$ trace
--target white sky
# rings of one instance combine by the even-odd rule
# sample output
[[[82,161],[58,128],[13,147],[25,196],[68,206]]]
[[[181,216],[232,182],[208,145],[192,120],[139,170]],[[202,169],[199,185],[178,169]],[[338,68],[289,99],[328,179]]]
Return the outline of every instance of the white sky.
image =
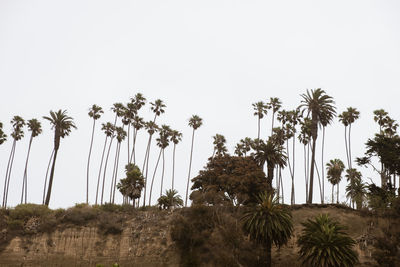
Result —
[[[91,121],[87,115],[88,108],[93,104],[101,105],[107,112],[98,122],[110,121],[114,117],[109,109],[115,101],[125,103],[136,93],[141,91],[150,102],[160,97],[167,104],[166,113],[157,120],[183,132],[184,140],[177,148],[176,177],[179,192],[184,198],[189,159],[191,130],[187,125],[189,116],[196,114],[203,118],[204,124],[197,132],[192,173],[196,175],[212,152],[212,136],[218,133],[225,135],[230,151],[241,138],[257,136],[257,122],[250,104],[261,100],[266,101],[271,97],[280,97],[286,109],[294,109],[301,101],[300,95],[308,88],[322,88],[335,99],[339,113],[350,105],[360,110],[361,118],[354,125],[352,142],[353,158],[363,155],[365,141],[376,132],[377,126],[373,121],[372,111],[383,107],[394,119],[400,119],[400,111],[398,107],[400,83],[400,1],[205,1],[30,1],[0,0],[0,120],[9,136],[11,129],[9,122],[14,115],[41,119],[45,132],[34,140],[29,167],[29,184],[28,201],[40,204],[47,162],[53,147],[53,134],[48,123],[40,118],[51,110],[67,109],[79,128],[61,141],[50,207],[67,207],[85,201],[86,183],[86,163],[90,139]],[[18,143],[10,187],[9,205],[15,206],[20,200],[22,179],[29,134]],[[328,130],[325,159],[340,158],[345,162],[344,127],[336,121]],[[90,203],[94,202],[95,186],[104,136],[99,130],[95,138],[91,166]],[[304,180],[300,145],[296,170],[296,202],[304,202]],[[0,185],[2,194],[7,162],[12,143],[10,138],[0,149]],[[166,151],[167,159],[165,184],[170,185],[172,164],[172,148]],[[146,135],[140,131],[138,153],[144,154]],[[290,176],[285,174],[285,202],[289,202]],[[124,177],[123,166],[126,161],[126,151],[122,149],[119,178]],[[264,138],[270,131],[270,116],[262,122]],[[152,117],[147,104],[140,113],[148,120]],[[150,174],[156,159],[157,149],[152,147]],[[160,175],[157,175],[153,196],[158,197]],[[345,183],[341,183],[340,193],[343,201]],[[316,185],[314,201],[319,201],[319,193]],[[330,197],[330,185],[326,184],[326,197]],[[111,173],[107,181],[107,200]],[[372,176],[370,172],[363,170],[365,176]]]

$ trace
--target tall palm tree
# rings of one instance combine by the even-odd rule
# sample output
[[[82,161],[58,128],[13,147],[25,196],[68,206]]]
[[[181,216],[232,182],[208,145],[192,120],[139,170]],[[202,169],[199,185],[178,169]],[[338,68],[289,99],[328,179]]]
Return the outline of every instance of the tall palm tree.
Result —
[[[115,129],[114,125],[110,122],[105,123],[102,124],[102,129],[106,135],[104,144],[103,149],[100,166],[98,176],[96,194],[95,205],[99,204],[98,203],[99,187],[101,176],[103,162],[106,148],[108,138],[113,138]]]
[[[174,143],[173,154],[173,160],[172,177],[172,185],[171,189],[174,190],[174,185],[175,167],[175,154],[176,146],[182,139],[182,133],[176,130],[172,130],[171,132],[170,141],[172,141]]]
[[[271,266],[271,250],[272,244],[279,247],[286,244],[293,234],[293,224],[290,211],[282,205],[279,204],[278,198],[273,198],[272,194],[265,192],[257,196],[257,205],[246,212],[242,218],[244,231],[249,235],[252,240],[265,246],[267,258],[266,266]]]
[[[154,121],[150,121],[146,123],[145,124],[145,128],[147,131],[149,135],[149,139],[146,151],[142,172],[143,173],[145,172],[145,178],[144,185],[145,183],[144,189],[143,206],[145,206],[147,186],[148,174],[149,159],[151,143],[153,134],[159,130],[159,128],[155,123]]]
[[[327,173],[327,177],[330,182],[331,182],[332,186],[332,204],[333,202],[333,197],[334,185],[337,185],[337,203],[339,203],[339,182],[340,184],[342,174],[345,168],[344,163],[339,159],[332,159],[334,160],[330,160],[330,162],[326,164]]]
[[[122,118],[122,122],[124,126],[127,126],[127,164],[129,164],[130,160],[130,129],[134,118],[137,114],[136,106],[131,102],[130,102],[126,104],[126,108],[124,114]]]
[[[166,111],[164,109],[166,106],[162,100],[158,99],[153,103],[154,102],[150,102],[151,107],[151,111],[153,111],[154,115],[153,123],[155,123],[157,116],[159,116]]]
[[[8,197],[9,185],[13,163],[14,158],[15,154],[16,145],[17,141],[21,140],[24,136],[23,127],[25,124],[25,122],[23,118],[19,116],[14,116],[11,122],[13,128],[13,132],[11,134],[12,139],[13,137],[13,142],[7,167],[6,172],[4,188],[3,192],[3,202],[2,207],[5,208],[7,207],[7,201]]]
[[[266,111],[266,106],[264,102],[262,101],[258,101],[260,102],[253,103],[252,105],[255,112],[254,111],[254,116],[257,116],[258,118],[258,133],[257,137],[259,140],[260,136],[260,122],[267,110]]]
[[[227,153],[227,149],[225,143],[226,145],[226,140],[224,136],[219,134],[215,134],[217,135],[213,136],[214,142],[213,140],[214,148],[214,149],[212,157],[213,159],[214,155],[221,156],[225,155]]]
[[[133,164],[136,164],[136,157],[135,148],[138,131],[144,127],[145,123],[143,119],[137,115],[133,118],[132,123],[132,125],[134,129],[134,132],[132,149],[130,157],[130,163],[131,163],[133,159]]]
[[[273,134],[274,122],[274,117],[276,113],[277,112],[278,112],[282,105],[282,103],[279,98],[275,97],[271,97],[269,102],[267,104],[267,109],[272,109],[272,120],[271,135]]]
[[[42,133],[41,123],[36,119],[32,119],[27,121],[28,130],[31,131],[31,136],[29,142],[28,150],[26,159],[24,172],[22,189],[21,200],[21,204],[23,203],[27,204],[27,172],[28,162],[30,154],[32,142],[34,137],[36,137],[40,134]],[[25,197],[25,202],[24,200]]]
[[[3,125],[0,121],[0,145],[4,143],[7,139],[7,135],[4,133],[3,129]]]
[[[68,116],[66,110],[62,111],[61,109],[56,112],[50,111],[50,117],[46,116],[42,117],[49,121],[52,126],[52,129],[54,129],[54,153],[52,166],[50,174],[49,183],[45,204],[47,207],[49,204],[51,195],[56,161],[58,152],[60,145],[60,139],[68,136],[73,128],[75,129],[77,128],[74,123],[72,117]]]
[[[373,111],[374,115],[374,121],[377,122],[380,128],[380,133],[382,133],[382,129],[385,124],[387,120],[388,113],[384,110],[382,109],[377,110]]]
[[[349,126],[348,139],[349,158],[349,164],[350,162],[349,168],[352,168],[352,164],[351,147],[351,127],[354,122],[358,119],[359,119],[360,113],[356,108],[349,107],[348,109],[347,107],[348,119]]]
[[[299,124],[301,120],[301,116],[299,108],[294,110],[288,112],[288,120],[286,142],[287,147],[288,165],[290,172],[292,180],[291,193],[291,205],[295,205],[295,188],[294,184],[295,178],[295,146],[296,140],[295,136],[297,131],[296,128],[297,124]],[[292,142],[292,163],[290,163],[289,152],[289,139],[293,139]]]
[[[161,184],[160,197],[162,193],[163,181],[165,166],[165,161],[164,152],[165,148],[169,145],[169,140],[171,132],[171,128],[170,127],[166,125],[162,125],[159,132],[159,138],[156,139],[157,143],[157,145],[160,149],[160,151],[155,168],[152,179],[151,184],[149,195],[149,207],[151,204],[151,200],[153,185],[156,173],[161,156],[162,154],[163,158],[163,166]]]
[[[135,148],[137,133],[143,126],[144,122],[142,118],[137,115],[139,114],[137,114],[141,108],[145,105],[146,101],[146,99],[141,93],[137,93],[132,99],[131,97],[131,105],[128,106],[128,109],[132,109],[133,112],[134,110],[134,115],[132,119],[131,118],[131,123],[133,127],[133,144],[131,153],[129,159],[129,163],[131,163],[133,157],[134,165],[136,160],[135,157]],[[129,131],[130,127],[128,125],[128,156],[129,154],[129,139],[130,139],[129,135]]]
[[[115,160],[114,164],[113,175],[111,180],[110,199],[110,203],[114,204],[115,196],[116,183],[118,170],[119,161],[120,153],[121,142],[126,138],[127,134],[125,130],[121,127],[116,127],[116,132],[117,146]]]
[[[319,88],[314,90],[307,90],[306,94],[302,94],[301,97],[303,98],[301,102],[300,108],[303,108],[303,112],[307,110],[307,117],[311,114],[311,123],[312,121],[311,130],[312,144],[311,148],[312,150],[312,154],[310,172],[310,179],[308,203],[312,203],[313,197],[314,170],[315,165],[316,143],[318,135],[318,127],[321,123],[321,118],[325,118],[332,117],[336,114],[336,109],[332,97],[326,94],[324,90]]]
[[[301,131],[298,137],[299,141],[299,142],[303,144],[303,148],[304,166],[305,181],[306,197],[306,201],[308,204],[308,190],[309,182],[308,184],[309,174],[309,154],[310,146],[309,144],[311,140],[311,119],[307,118],[303,118],[303,119],[300,123],[301,127]]]
[[[103,112],[102,108],[101,107],[94,104],[93,104],[91,108],[89,110],[88,114],[93,120],[92,131],[90,145],[89,153],[88,157],[87,168],[87,179],[86,198],[86,202],[88,205],[89,191],[89,167],[92,149],[93,143],[94,135],[96,120],[98,120]]]
[[[187,203],[189,190],[190,177],[192,161],[193,150],[194,140],[194,136],[195,132],[202,124],[202,118],[201,118],[197,115],[191,115],[193,116],[189,119],[189,123],[188,125],[193,128],[192,132],[191,151],[190,155],[189,168],[187,183],[186,194],[185,203],[185,207],[187,207]]]
[[[354,266],[358,261],[358,256],[352,247],[357,243],[345,232],[346,228],[330,218],[327,214],[321,214],[313,220],[308,219],[306,222],[302,223],[303,227],[302,234],[298,239],[297,243],[300,248],[299,252],[303,265],[308,266],[322,267],[341,266],[347,267]]]

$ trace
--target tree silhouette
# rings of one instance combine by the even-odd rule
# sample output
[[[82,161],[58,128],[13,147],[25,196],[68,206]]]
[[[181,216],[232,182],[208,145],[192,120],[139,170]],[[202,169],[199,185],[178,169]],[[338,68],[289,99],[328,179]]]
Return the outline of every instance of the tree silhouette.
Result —
[[[28,150],[26,159],[24,172],[22,189],[21,198],[21,204],[23,203],[27,204],[27,172],[28,162],[30,154],[32,142],[34,137],[36,137],[40,134],[42,133],[41,124],[37,119],[32,119],[27,121],[28,130],[31,131],[31,136],[29,142]]]
[[[62,111],[61,109],[56,112],[50,111],[50,117],[46,116],[42,117],[49,121],[52,126],[52,129],[54,129],[54,153],[52,166],[50,174],[49,183],[45,204],[47,206],[49,205],[52,189],[53,179],[54,177],[55,165],[60,144],[60,139],[65,137],[69,135],[73,127],[75,129],[77,128],[74,123],[72,117],[67,116],[67,110]]]
[[[280,98],[275,97],[271,97],[269,103],[268,101],[267,106],[266,104],[267,109],[272,109],[272,121],[271,132],[271,136],[273,133],[274,123],[274,119],[276,112],[278,112],[282,105],[282,102],[278,99]]]
[[[157,201],[160,208],[161,209],[173,209],[177,207],[183,206],[183,201],[180,195],[176,195],[179,193],[176,190],[172,189],[168,190],[166,190],[165,195],[160,196],[158,200]]]
[[[193,116],[189,119],[189,123],[188,125],[193,128],[192,132],[191,151],[190,155],[189,168],[187,183],[186,194],[185,203],[185,207],[187,207],[188,194],[189,190],[190,177],[192,161],[193,152],[194,138],[195,132],[202,124],[202,119],[197,115],[191,115]]]
[[[91,108],[89,110],[89,114],[88,112],[89,117],[93,119],[92,131],[90,145],[88,158],[87,167],[87,178],[86,197],[86,202],[88,205],[89,193],[89,171],[90,161],[93,143],[94,135],[96,120],[98,120],[103,112],[102,108],[94,104],[93,104]]]
[[[172,141],[174,143],[173,154],[173,160],[172,177],[172,190],[174,189],[174,185],[175,171],[175,156],[176,146],[182,139],[182,133],[176,130],[172,130],[171,132],[170,141]]]
[[[318,135],[318,127],[321,123],[321,119],[326,118],[333,117],[336,113],[333,99],[325,93],[325,91],[319,88],[314,90],[307,90],[306,94],[301,94],[302,99],[300,107],[303,111],[307,111],[307,117],[311,114],[311,127],[312,147],[311,145],[312,153],[310,172],[309,187],[309,192],[308,203],[312,203],[313,197],[314,168],[315,166],[316,144],[317,139]]]
[[[257,137],[259,140],[260,136],[260,120],[265,116],[263,115],[267,112],[265,103],[261,101],[257,102],[252,104],[254,111],[254,116],[257,116],[258,120],[258,133]]]
[[[332,204],[333,202],[333,197],[334,185],[337,185],[337,203],[339,203],[339,184],[341,180],[341,175],[345,168],[344,163],[339,159],[332,159],[334,160],[330,160],[330,162],[326,164],[327,170],[327,177],[329,181],[332,185]]]
[[[121,179],[117,185],[117,188],[121,193],[124,197],[124,199],[129,198],[134,201],[133,202],[133,206],[135,207],[135,200],[139,198],[140,198],[141,192],[144,186],[144,178],[141,172],[140,171],[139,167],[133,164],[129,164],[125,166],[125,168],[126,178]]]

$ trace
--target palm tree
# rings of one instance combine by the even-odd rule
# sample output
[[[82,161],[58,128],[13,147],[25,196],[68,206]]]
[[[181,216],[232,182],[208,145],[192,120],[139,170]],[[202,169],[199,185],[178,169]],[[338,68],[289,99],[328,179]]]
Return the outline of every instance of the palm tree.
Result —
[[[141,192],[144,186],[144,178],[141,172],[140,171],[139,167],[133,164],[129,164],[125,166],[125,172],[127,177],[120,180],[121,181],[117,184],[117,188],[121,193],[125,199],[129,198],[133,200],[133,205],[135,208],[135,200],[139,198],[140,198]],[[127,203],[128,201],[124,202]]]
[[[133,134],[133,144],[131,154],[129,159],[129,163],[131,163],[133,157],[134,165],[136,160],[135,157],[135,148],[137,133],[142,127],[143,129],[144,122],[142,118],[137,115],[139,114],[137,114],[141,108],[145,105],[146,101],[146,99],[141,93],[137,93],[132,99],[131,97],[131,105],[128,105],[128,109],[132,109],[133,112],[134,110],[134,115],[132,119],[131,118],[131,123],[134,129]],[[130,127],[128,125],[128,156],[129,154],[129,131]]]
[[[222,156],[226,154],[227,153],[227,149],[225,143],[226,145],[226,140],[224,136],[219,134],[217,134],[212,138],[214,139],[213,143],[214,145],[214,149],[212,157],[213,158],[215,154],[218,156]]]
[[[333,99],[325,93],[325,91],[319,88],[314,90],[307,90],[307,93],[300,96],[304,99],[301,102],[300,108],[303,108],[303,112],[307,110],[307,117],[311,114],[311,123],[312,121],[311,130],[312,144],[311,148],[312,150],[312,154],[310,172],[310,179],[308,203],[312,203],[313,197],[314,169],[315,165],[316,143],[318,135],[318,127],[321,123],[321,118],[326,118],[333,117],[336,113]]]
[[[134,118],[137,114],[136,106],[131,102],[130,102],[126,104],[126,108],[124,114],[122,118],[122,122],[124,126],[127,126],[127,164],[129,164],[130,160],[130,129]]]
[[[352,203],[354,209],[354,203],[356,203],[357,209],[361,209],[363,200],[364,200],[367,192],[366,191],[367,186],[366,184],[362,182],[362,177],[361,173],[354,168],[350,169],[346,169],[346,174],[345,176],[347,179],[348,184],[346,188],[346,196]]]
[[[267,104],[267,109],[272,109],[272,120],[271,135],[273,134],[274,122],[274,116],[276,112],[278,112],[282,105],[282,102],[278,99],[280,98],[275,97],[271,97],[269,102]]]
[[[99,189],[100,180],[102,168],[104,157],[105,152],[108,138],[113,138],[114,134],[115,128],[112,123],[108,122],[105,124],[104,122],[102,125],[102,129],[104,132],[106,136],[104,144],[103,149],[100,166],[98,176],[97,187],[96,192],[96,196],[95,203],[97,206],[98,201]]]
[[[252,147],[255,152],[252,156],[258,164],[263,171],[265,163],[267,163],[267,190],[271,195],[273,192],[272,183],[274,175],[274,169],[276,165],[282,168],[286,167],[287,161],[287,157],[285,154],[283,146],[279,143],[274,140],[274,136],[271,136],[266,143],[264,141],[257,139],[253,142],[253,147]]]
[[[24,196],[25,198],[25,205],[27,202],[27,170],[31,147],[34,136],[35,137],[42,133],[41,124],[37,119],[32,119],[27,121],[28,130],[31,131],[31,136],[29,141],[29,145],[26,159],[24,172],[22,189],[21,200],[21,205],[24,201]]]
[[[300,123],[301,127],[301,131],[298,137],[299,141],[299,142],[303,144],[303,148],[304,166],[305,181],[306,195],[306,201],[308,204],[308,190],[309,182],[308,184],[309,172],[309,155],[311,136],[311,119],[307,118],[303,118],[303,119]]]
[[[349,168],[352,168],[352,164],[351,149],[351,126],[358,118],[359,120],[360,112],[355,108],[349,107],[348,109],[347,107],[348,121],[349,127],[348,140],[349,158],[349,164],[350,162]]]
[[[150,102],[151,106],[151,111],[153,111],[154,115],[153,123],[155,123],[157,116],[159,116],[166,111],[164,109],[166,106],[162,100],[158,99],[153,103],[154,102]]]
[[[165,161],[164,152],[165,148],[169,145],[169,140],[171,131],[170,127],[166,125],[162,125],[159,132],[159,138],[156,139],[157,143],[157,146],[160,147],[160,151],[155,168],[152,179],[149,196],[149,207],[151,204],[151,200],[153,185],[156,173],[161,156],[162,154],[163,158],[163,166],[161,184],[160,197],[162,193],[163,181],[165,166]]]
[[[90,145],[89,153],[88,157],[87,168],[87,179],[86,198],[86,204],[88,204],[89,192],[89,167],[92,149],[94,136],[95,126],[96,120],[98,120],[103,112],[102,108],[94,104],[93,104],[89,111],[88,115],[93,119],[92,131]]]
[[[330,182],[331,182],[332,186],[332,204],[333,202],[333,197],[334,185],[337,185],[337,203],[339,203],[339,184],[341,180],[341,175],[345,168],[344,163],[339,159],[332,159],[334,160],[330,160],[330,162],[326,164],[327,173],[327,177]]]
[[[374,115],[374,121],[377,122],[380,128],[380,133],[382,133],[382,129],[386,122],[388,113],[384,110],[382,109],[377,110],[373,111]]]
[[[160,196],[157,202],[161,210],[162,209],[168,209],[172,208],[173,209],[177,207],[183,206],[183,201],[180,195],[177,195],[178,193],[179,192],[173,189],[169,189],[171,190],[166,190],[165,195]]]
[[[133,164],[136,164],[135,148],[138,131],[144,127],[145,123],[143,119],[137,115],[133,118],[132,125],[134,129],[134,133],[132,149],[130,157],[130,164],[132,161],[133,158]]]
[[[271,248],[272,244],[279,247],[286,244],[291,237],[293,232],[293,224],[290,211],[282,205],[279,204],[278,198],[273,198],[273,195],[267,192],[263,192],[257,198],[257,205],[246,212],[242,218],[244,231],[248,234],[251,239],[258,243],[265,245],[267,258],[266,266],[271,266]]]
[[[116,127],[116,132],[117,146],[115,159],[114,164],[113,175],[111,180],[110,199],[110,203],[114,204],[115,196],[116,183],[118,170],[119,161],[120,153],[121,142],[126,138],[127,134],[125,130],[121,127]]]
[[[142,170],[142,174],[145,171],[144,191],[143,206],[145,206],[146,194],[148,173],[149,159],[151,143],[152,138],[153,134],[159,130],[159,128],[155,123],[154,121],[150,121],[146,123],[145,122],[145,127],[149,135],[149,139],[146,151],[144,162]]]
[[[52,129],[54,129],[54,153],[52,166],[50,174],[49,183],[45,204],[47,206],[49,205],[51,194],[54,175],[55,165],[58,152],[60,144],[60,139],[65,137],[69,135],[73,127],[75,129],[77,128],[74,123],[72,117],[67,116],[67,110],[62,111],[61,109],[56,112],[50,111],[50,117],[46,116],[42,117],[49,121],[52,126]]]
[[[0,121],[0,145],[4,143],[7,139],[7,135],[4,133],[3,129],[3,125]]]
[[[192,116],[189,120],[189,126],[192,127],[192,136],[191,149],[189,165],[189,169],[187,183],[186,194],[185,203],[185,207],[187,207],[188,194],[189,190],[190,177],[192,160],[193,151],[194,139],[195,130],[197,130],[202,124],[202,119],[197,115],[192,115]]]
[[[13,128],[13,132],[11,134],[12,139],[13,137],[13,141],[12,148],[10,154],[6,171],[5,182],[4,187],[3,202],[2,207],[5,208],[7,207],[7,201],[8,197],[9,185],[13,163],[14,157],[15,156],[16,142],[20,140],[24,137],[23,127],[25,124],[25,122],[23,118],[19,116],[14,116],[11,122]]]
[[[173,153],[173,160],[172,177],[172,190],[174,189],[174,185],[175,167],[175,154],[176,146],[182,139],[182,133],[176,130],[173,130],[171,131],[170,142],[171,140],[174,144]]]
[[[313,220],[308,219],[306,222],[302,223],[304,227],[297,243],[300,248],[299,254],[303,264],[307,266],[323,267],[342,266],[347,267],[354,266],[358,261],[358,256],[352,247],[357,243],[343,231],[347,229],[346,228],[330,218],[327,214],[321,214]]]
[[[239,157],[243,157],[245,154],[245,148],[243,144],[239,143],[237,144],[236,144],[234,152],[234,154],[238,156]]]
[[[254,111],[254,116],[257,116],[258,118],[258,133],[257,137],[259,140],[260,136],[260,121],[264,116],[265,113],[266,115],[266,105],[261,101],[257,102],[252,104]]]

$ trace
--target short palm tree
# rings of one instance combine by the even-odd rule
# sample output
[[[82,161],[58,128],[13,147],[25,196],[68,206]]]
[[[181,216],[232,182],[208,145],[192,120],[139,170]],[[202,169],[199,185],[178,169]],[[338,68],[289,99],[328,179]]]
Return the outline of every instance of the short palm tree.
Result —
[[[172,187],[170,188],[174,189],[174,185],[175,169],[175,154],[176,146],[182,139],[182,133],[176,130],[172,130],[171,132],[170,141],[172,141],[174,143],[173,154],[173,160],[172,177]]]
[[[189,191],[190,175],[191,171],[192,159],[193,152],[194,138],[195,131],[202,125],[202,117],[201,119],[198,115],[194,115],[189,119],[189,123],[188,125],[193,128],[192,132],[191,151],[190,155],[189,168],[187,183],[186,193],[185,204],[185,208],[187,205],[188,195]]]
[[[21,200],[21,204],[23,203],[27,204],[27,170],[28,164],[33,138],[38,136],[38,135],[42,133],[41,123],[36,119],[32,119],[27,121],[28,130],[31,131],[31,136],[29,142],[28,150],[26,159],[24,172],[22,189]]]
[[[262,118],[263,118],[267,111],[265,103],[262,101],[260,101],[252,104],[254,111],[254,116],[257,116],[258,120],[258,133],[257,137],[259,140],[260,136],[260,122]]]
[[[181,197],[176,190],[172,189],[168,189],[170,190],[166,190],[165,195],[160,196],[157,202],[161,210],[162,209],[173,209],[177,207],[183,206],[183,201]]]
[[[257,204],[246,212],[242,218],[244,231],[249,235],[250,239],[265,246],[266,250],[267,262],[266,266],[271,266],[271,250],[272,244],[279,247],[286,244],[291,237],[293,232],[293,224],[290,211],[284,206],[279,204],[278,198],[273,198],[273,196],[267,192],[264,192],[257,196]]]
[[[76,129],[77,128],[74,123],[72,117],[68,116],[66,110],[62,111],[61,109],[56,112],[50,111],[50,116],[44,116],[43,118],[49,121],[52,126],[52,129],[54,129],[54,153],[52,165],[49,180],[49,182],[45,204],[47,207],[49,204],[51,195],[56,161],[61,139],[69,135],[72,129]]]
[[[136,165],[132,164],[129,164],[125,166],[125,168],[126,178],[121,179],[119,183],[117,184],[117,188],[121,193],[124,197],[124,203],[128,203],[127,199],[129,198],[134,201],[133,202],[133,206],[135,207],[135,200],[139,198],[140,198],[144,185],[144,178],[140,170]]]
[[[362,176],[360,172],[353,168],[352,169],[348,169],[347,168],[345,178],[346,176],[348,184],[346,187],[346,197],[352,201],[353,205],[353,209],[354,207],[354,203],[356,203],[356,207],[357,209],[361,209],[362,208],[362,204],[365,199],[367,192],[367,186],[366,184],[362,182]]]
[[[91,155],[93,143],[94,135],[96,120],[98,120],[103,112],[102,108],[101,107],[94,104],[93,104],[88,113],[89,117],[93,119],[92,131],[90,145],[88,158],[87,167],[87,179],[86,198],[86,202],[88,205],[89,193],[89,168]]]
[[[12,168],[15,154],[15,152],[17,141],[21,140],[24,136],[23,128],[25,124],[25,122],[23,118],[19,116],[14,116],[11,122],[13,128],[13,132],[11,134],[12,139],[13,137],[13,142],[10,154],[6,171],[5,181],[3,193],[3,203],[2,205],[5,209],[7,206],[8,194]]]
[[[307,90],[306,94],[301,95],[302,99],[300,107],[303,111],[307,111],[307,117],[311,116],[311,128],[312,146],[311,144],[312,154],[310,166],[309,192],[308,203],[312,203],[313,199],[313,193],[314,173],[316,150],[316,143],[318,135],[318,126],[321,125],[321,119],[326,118],[333,117],[336,113],[336,107],[335,109],[333,98],[325,93],[325,91],[319,88],[314,90]]]
[[[353,247],[356,243],[349,235],[343,231],[347,228],[333,220],[326,214],[321,214],[313,220],[308,219],[306,222],[302,223],[303,227],[302,233],[297,242],[297,243],[300,248],[300,258],[305,266],[326,267],[331,267],[340,266],[347,267],[354,266],[358,261],[358,257]]]
[[[332,204],[333,202],[333,197],[334,185],[337,185],[337,203],[339,203],[339,184],[341,180],[341,175],[345,168],[344,163],[339,159],[332,159],[334,160],[330,160],[330,162],[326,164],[327,174],[328,181],[332,184]]]

